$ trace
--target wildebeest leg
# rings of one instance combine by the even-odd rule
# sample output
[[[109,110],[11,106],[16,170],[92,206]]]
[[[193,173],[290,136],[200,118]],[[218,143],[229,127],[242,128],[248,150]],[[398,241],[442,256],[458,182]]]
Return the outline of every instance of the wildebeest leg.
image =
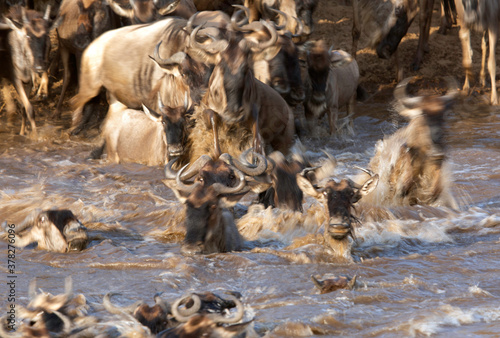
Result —
[[[65,48],[61,48],[59,52],[60,54],[61,59],[63,63],[63,68],[64,72],[63,79],[63,84],[61,92],[56,109],[56,110],[52,116],[54,118],[60,118],[61,116],[61,108],[67,88],[69,84],[70,79],[69,58],[69,52]]]
[[[48,97],[48,86],[49,82],[48,71],[44,71],[40,76],[40,81],[37,92],[34,99],[36,100],[40,100],[44,99]]]
[[[92,159],[100,159],[104,151],[106,144],[105,140],[102,145],[97,148],[93,149],[90,154],[89,158]]]
[[[481,63],[480,76],[480,83],[482,87],[486,87],[486,79],[485,81],[486,75],[486,63],[488,51],[488,32],[489,31],[485,30],[482,35],[481,45],[482,53]]]
[[[398,50],[396,50],[393,55],[395,67],[396,69],[396,78],[398,83],[402,81],[403,79],[404,74],[403,72],[403,68],[401,65],[398,55]]]
[[[31,82],[25,86],[19,78],[14,81],[14,86],[17,92],[24,107],[27,118],[30,123],[33,137],[36,137],[36,125],[34,120],[34,116],[33,107],[31,104],[27,95],[31,90]],[[24,135],[25,131],[25,117],[23,113],[20,135]]]
[[[337,130],[337,120],[338,110],[338,106],[335,105],[335,106],[329,108],[328,110],[328,114],[329,126],[330,134],[333,135]]]
[[[359,40],[361,32],[360,31],[359,4],[358,0],[354,0],[352,1],[353,13],[353,17],[352,38],[352,47],[351,54],[355,59],[356,57],[358,40]]]
[[[497,105],[498,103],[496,83],[496,60],[495,56],[497,40],[498,36],[498,22],[491,26],[489,30],[489,48],[488,67],[491,83],[491,105]]]
[[[2,79],[1,85],[2,89],[2,93],[5,103],[7,114],[7,123],[10,127],[11,126],[13,125],[16,112],[17,109],[16,104],[11,94],[10,89],[10,85],[6,79]]]
[[[470,78],[472,75],[471,65],[472,63],[472,52],[470,42],[470,29],[466,28],[464,24],[462,24],[459,33],[460,40],[461,40],[463,56],[463,65],[465,72],[465,79],[462,91],[467,91],[467,95],[469,93],[470,85]]]
[[[419,29],[420,27],[418,45],[416,53],[414,60],[412,64],[412,69],[416,72],[420,67],[422,61],[424,52],[428,49],[428,42],[430,30],[432,16],[432,12],[434,4],[434,0],[420,0],[420,8]]]

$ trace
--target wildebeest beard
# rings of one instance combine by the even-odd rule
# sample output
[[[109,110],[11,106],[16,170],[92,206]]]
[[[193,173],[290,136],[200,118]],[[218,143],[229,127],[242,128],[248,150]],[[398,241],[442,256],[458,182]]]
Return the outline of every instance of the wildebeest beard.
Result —
[[[207,232],[207,227],[208,221],[211,217],[210,208],[210,203],[205,203],[197,208],[188,201],[186,204],[186,218],[185,222],[186,228],[186,235],[184,241],[184,245],[201,245],[205,240]]]

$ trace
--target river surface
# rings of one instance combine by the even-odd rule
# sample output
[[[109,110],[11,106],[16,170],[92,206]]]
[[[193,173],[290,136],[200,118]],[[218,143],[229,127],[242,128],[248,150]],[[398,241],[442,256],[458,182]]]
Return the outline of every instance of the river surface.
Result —
[[[352,261],[340,261],[327,254],[320,241],[325,209],[312,198],[305,198],[303,213],[266,209],[252,203],[254,196],[243,197],[235,210],[237,224],[247,241],[246,249],[241,252],[186,257],[180,254],[180,243],[183,238],[183,206],[162,182],[162,168],[131,164],[110,164],[103,160],[87,160],[88,155],[98,141],[88,136],[69,137],[65,128],[38,119],[39,139],[33,140],[12,134],[12,130],[2,126],[0,134],[0,222],[19,224],[34,209],[69,208],[88,228],[92,240],[86,251],[75,253],[50,253],[30,246],[16,251],[16,303],[25,306],[29,303],[28,288],[34,278],[38,288],[54,294],[63,293],[65,277],[72,276],[74,293],[83,293],[90,305],[89,314],[101,318],[113,318],[101,306],[103,296],[109,292],[121,293],[112,301],[123,306],[141,299],[153,305],[153,295],[161,291],[164,299],[171,301],[189,292],[234,290],[240,292],[245,306],[245,319],[253,319],[255,332],[270,337],[331,337],[335,336],[366,337],[419,337],[423,336],[460,337],[500,337],[500,116],[497,110],[476,100],[461,98],[447,119],[448,156],[452,174],[452,191],[460,206],[458,210],[424,206],[391,208],[375,207],[361,203],[357,210],[361,222],[356,231],[357,241],[352,250]],[[388,104],[393,93],[386,91],[359,105],[354,123],[355,135],[342,138],[326,135],[326,125],[314,138],[304,137],[302,142],[310,156],[319,163],[324,157],[323,148],[333,154],[339,162],[334,175],[340,177],[357,175],[353,165],[366,166],[373,154],[376,141],[404,126],[404,120],[395,116]],[[321,294],[311,280],[311,275],[322,277],[345,275],[358,277],[355,289]],[[2,273],[7,280],[7,242],[1,240],[0,251],[3,255]],[[0,305],[5,310],[7,296],[1,296]]]

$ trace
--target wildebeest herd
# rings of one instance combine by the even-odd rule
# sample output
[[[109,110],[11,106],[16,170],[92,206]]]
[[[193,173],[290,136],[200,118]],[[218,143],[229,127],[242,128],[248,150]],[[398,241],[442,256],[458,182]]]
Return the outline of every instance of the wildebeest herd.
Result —
[[[399,65],[395,76],[399,83],[394,92],[397,112],[409,120],[408,125],[380,141],[367,169],[355,179],[338,177],[312,164],[305,155],[294,150],[299,135],[307,135],[326,113],[330,134],[352,131],[355,102],[366,94],[359,85],[360,74],[356,58],[357,40],[362,32],[367,33],[380,58],[391,58],[416,15],[420,13],[419,45],[412,66],[418,69],[429,35],[429,16],[435,1],[379,1],[353,0],[353,54],[327,47],[324,42],[310,40],[317,0],[224,2],[148,0],[123,1],[99,0],[65,0],[45,2],[40,12],[33,3],[10,1],[3,4],[0,25],[0,53],[3,93],[9,122],[14,123],[16,108],[7,85],[13,84],[23,106],[20,134],[37,139],[36,115],[29,97],[34,83],[38,82],[37,95],[50,97],[49,73],[62,61],[63,75],[62,91],[51,118],[60,119],[70,77],[78,77],[78,93],[71,98],[72,136],[84,133],[99,119],[97,105],[110,105],[100,129],[102,144],[90,154],[95,159],[103,157],[115,163],[134,162],[152,166],[165,165],[164,182],[184,206],[186,235],[180,249],[185,256],[243,250],[244,239],[238,231],[232,207],[248,193],[258,194],[258,201],[266,206],[302,211],[304,194],[323,202],[327,222],[324,226],[325,245],[337,256],[349,256],[357,221],[354,206],[360,200],[379,205],[442,205],[456,209],[457,203],[448,190],[444,116],[452,107],[458,92],[455,80],[448,77],[446,94],[413,96],[406,91],[412,79],[404,79]],[[159,295],[155,296],[155,310],[136,304],[134,309],[118,309],[112,305],[110,294],[102,301],[107,310],[133,320],[138,326],[128,328],[162,337],[251,335],[244,324],[233,324],[243,319],[243,307],[237,296],[229,295],[224,299],[212,294],[183,297],[169,306]],[[496,1],[442,0],[443,29],[457,18],[464,52],[463,62],[466,77],[463,89],[468,91],[471,72],[470,29],[480,30],[485,35],[480,81],[485,86],[486,63],[491,77],[491,104],[498,104],[495,83],[495,53],[500,7]],[[85,316],[85,297],[72,295],[69,288],[63,296],[35,295],[23,316],[26,320],[21,336],[59,334],[72,336],[94,327],[95,322]],[[17,245],[24,246],[36,242],[39,249],[61,252],[84,250],[89,241],[87,230],[70,210],[34,211],[19,228]],[[57,35],[57,51],[50,56],[50,33]],[[70,55],[75,57],[76,73],[71,74]],[[344,119],[337,118],[344,105],[348,113]],[[159,315],[154,319],[140,320],[153,312]],[[235,315],[225,317],[230,308],[237,308]]]

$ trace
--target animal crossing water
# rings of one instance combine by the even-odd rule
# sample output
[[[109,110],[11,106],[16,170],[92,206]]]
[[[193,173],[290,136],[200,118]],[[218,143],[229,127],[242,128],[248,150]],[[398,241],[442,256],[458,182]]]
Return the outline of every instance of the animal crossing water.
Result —
[[[489,106],[460,99],[452,113],[446,117],[447,153],[451,170],[452,193],[459,205],[458,209],[425,206],[389,207],[360,204],[355,211],[359,221],[351,260],[334,258],[321,242],[326,209],[312,198],[305,198],[303,213],[264,208],[254,203],[255,195],[245,196],[234,209],[238,228],[246,239],[244,251],[187,257],[180,254],[180,244],[183,238],[183,206],[162,182],[164,168],[130,164],[110,164],[103,160],[87,160],[88,155],[97,142],[85,136],[69,137],[66,129],[47,123],[39,123],[39,139],[33,140],[12,134],[10,129],[3,128],[0,134],[0,221],[18,225],[34,209],[66,208],[71,210],[88,229],[92,241],[83,252],[56,253],[40,250],[31,246],[15,251],[15,304],[26,306],[29,301],[29,284],[35,280],[37,288],[54,294],[63,293],[65,277],[72,276],[74,293],[83,293],[90,305],[89,314],[100,318],[115,318],[102,307],[103,296],[109,292],[120,293],[112,299],[118,305],[128,305],[142,299],[152,305],[154,293],[161,292],[164,299],[171,301],[188,292],[233,290],[241,293],[245,308],[245,320],[253,319],[255,332],[270,337],[375,336],[394,337],[431,335],[489,337],[500,335],[499,283],[500,265],[500,119],[497,111]],[[358,106],[353,136],[329,137],[326,124],[318,129],[314,138],[304,136],[302,143],[313,162],[320,164],[326,158],[323,149],[335,156],[338,164],[331,177],[353,177],[360,172],[352,166],[366,166],[373,154],[376,141],[404,126],[406,121],[386,109],[392,93],[387,93]],[[311,274],[321,280],[334,276],[356,277],[355,287],[322,294],[311,279]],[[8,305],[7,294],[7,243],[5,239],[0,242],[4,291],[0,303],[2,310]]]

